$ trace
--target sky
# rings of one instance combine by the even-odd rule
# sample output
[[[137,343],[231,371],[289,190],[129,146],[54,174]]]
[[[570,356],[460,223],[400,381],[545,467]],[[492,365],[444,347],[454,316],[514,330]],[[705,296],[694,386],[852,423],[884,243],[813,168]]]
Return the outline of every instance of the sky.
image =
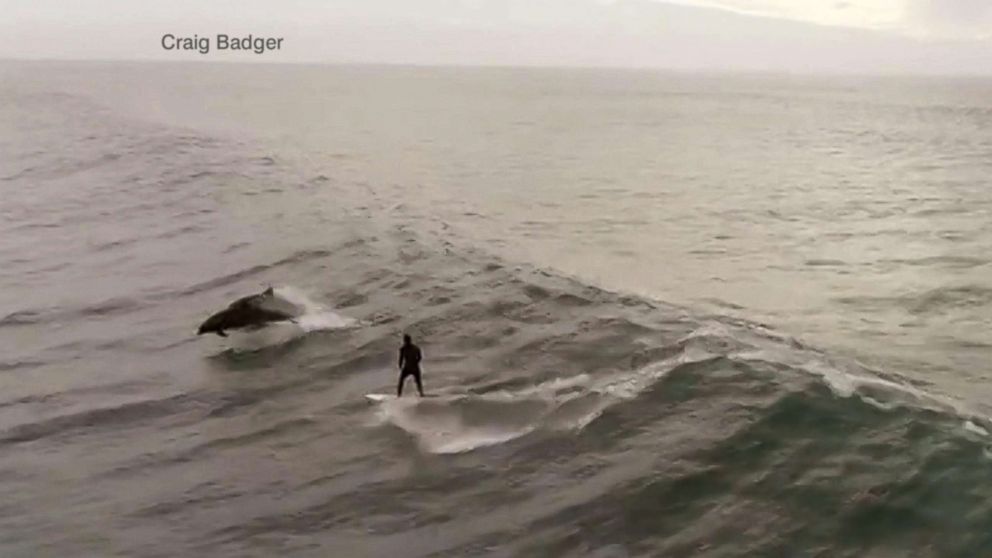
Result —
[[[686,70],[863,73],[992,74],[992,0],[281,0],[86,0],[0,0],[0,58],[57,59],[217,60],[255,62],[285,62],[654,67]],[[216,51],[215,35],[283,37],[282,49],[264,54]],[[161,45],[162,35],[211,37],[211,53],[166,51]]]

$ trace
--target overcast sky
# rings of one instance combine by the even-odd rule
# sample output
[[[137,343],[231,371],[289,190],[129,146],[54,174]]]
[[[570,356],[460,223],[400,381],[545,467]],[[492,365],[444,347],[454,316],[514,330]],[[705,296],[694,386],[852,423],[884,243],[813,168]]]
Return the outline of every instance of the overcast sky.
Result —
[[[714,70],[759,70],[805,72],[966,73],[992,74],[992,0],[281,0],[89,0],[81,3],[62,0],[0,0],[0,58],[126,59],[183,59],[310,62],[356,62],[441,64],[611,66]],[[208,55],[164,51],[159,41],[164,34],[214,36],[219,33],[284,37],[282,51],[262,55],[211,51]]]

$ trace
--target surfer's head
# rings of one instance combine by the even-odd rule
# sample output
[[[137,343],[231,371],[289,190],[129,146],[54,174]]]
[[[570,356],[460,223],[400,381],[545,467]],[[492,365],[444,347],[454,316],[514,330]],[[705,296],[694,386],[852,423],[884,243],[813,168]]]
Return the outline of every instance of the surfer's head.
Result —
[[[412,339],[410,335],[409,334],[405,334],[404,333],[403,338],[404,345],[408,345],[412,344]]]

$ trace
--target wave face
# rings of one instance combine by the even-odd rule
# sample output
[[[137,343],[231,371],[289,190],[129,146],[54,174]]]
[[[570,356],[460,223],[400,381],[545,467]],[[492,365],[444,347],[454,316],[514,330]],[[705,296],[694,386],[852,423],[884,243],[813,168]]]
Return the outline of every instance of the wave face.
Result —
[[[906,374],[898,360],[866,366],[841,349],[822,349],[815,329],[800,340],[744,304],[715,315],[711,307],[671,303],[522,261],[484,238],[495,230],[496,213],[447,220],[446,197],[426,180],[407,195],[394,182],[367,182],[360,154],[337,153],[327,165],[279,141],[252,140],[200,126],[181,127],[127,114],[129,97],[71,76],[130,75],[143,69],[73,66],[44,80],[22,67],[3,66],[0,112],[3,200],[0,204],[0,383],[0,556],[473,556],[992,556],[992,425],[985,407],[954,386],[985,384],[980,369],[963,369],[948,383],[946,362]],[[902,308],[916,320],[946,322],[989,302],[980,256],[917,257],[887,264],[926,270],[965,269],[971,278],[955,286],[914,285],[898,295],[863,292],[835,297],[843,307]],[[218,308],[268,285],[304,313],[297,322],[223,339],[194,336],[196,325]],[[423,400],[408,386],[403,398],[369,403],[365,394],[393,392],[401,334],[410,333],[425,353]],[[231,77],[219,68],[209,87],[234,107]],[[815,274],[851,264],[831,257],[808,257]],[[541,228],[535,223],[522,237],[507,229],[503,243],[523,242]],[[382,85],[383,76],[353,69],[338,71]],[[191,71],[166,65],[155,71],[165,76]],[[668,259],[673,274],[686,273],[678,259]],[[546,235],[571,234],[544,223]],[[630,104],[651,95],[631,92]],[[971,356],[985,349],[969,340]]]

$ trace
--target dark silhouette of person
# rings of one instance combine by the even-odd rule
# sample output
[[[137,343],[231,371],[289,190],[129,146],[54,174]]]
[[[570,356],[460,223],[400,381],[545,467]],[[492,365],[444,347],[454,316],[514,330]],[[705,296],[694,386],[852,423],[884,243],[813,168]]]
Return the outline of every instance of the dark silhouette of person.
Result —
[[[399,360],[400,376],[397,388],[397,397],[402,397],[403,386],[407,376],[413,376],[420,396],[423,397],[424,393],[422,385],[420,362],[422,358],[422,353],[419,347],[413,343],[410,335],[403,335],[403,345],[400,349],[399,354]]]

